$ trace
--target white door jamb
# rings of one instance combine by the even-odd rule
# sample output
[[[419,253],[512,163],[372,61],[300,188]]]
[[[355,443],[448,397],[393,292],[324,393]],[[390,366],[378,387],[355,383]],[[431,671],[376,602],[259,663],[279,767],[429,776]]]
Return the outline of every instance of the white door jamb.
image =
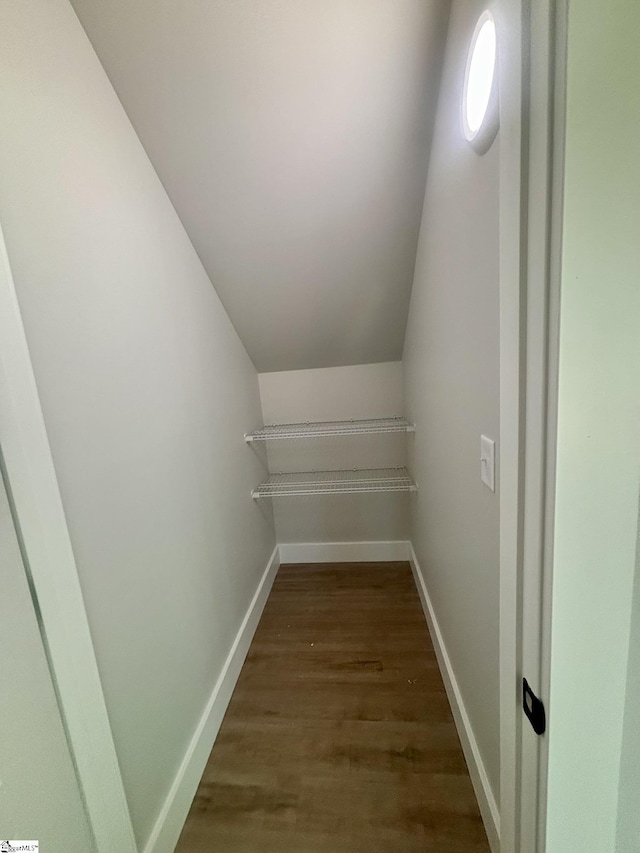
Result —
[[[4,239],[0,228],[0,459],[3,466],[24,561],[63,722],[89,821],[98,853],[117,851],[136,853],[136,845],[109,722],[69,534]]]
[[[501,419],[500,526],[501,853],[543,853],[546,782],[546,736],[535,735],[522,711],[522,681],[523,675],[547,705],[548,684],[551,542],[553,502],[559,263],[561,236],[562,148],[564,65],[562,13],[566,0],[503,0],[502,15],[505,37],[501,40],[500,337],[500,415]]]
[[[523,101],[525,81],[525,0],[502,0],[497,9],[496,19],[499,45],[500,151],[499,278],[500,348],[500,448],[499,485],[500,519],[500,805],[500,853],[518,853],[520,797],[519,775],[520,705],[517,679],[521,652],[522,506],[524,418],[524,299],[526,294],[523,270],[525,253],[524,230],[525,157],[523,147]]]

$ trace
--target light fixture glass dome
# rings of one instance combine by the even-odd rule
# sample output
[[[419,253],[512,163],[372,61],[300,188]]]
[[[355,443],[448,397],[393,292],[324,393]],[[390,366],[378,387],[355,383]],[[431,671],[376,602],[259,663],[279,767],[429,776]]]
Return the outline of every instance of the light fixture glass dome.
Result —
[[[486,151],[495,137],[498,127],[498,113],[496,77],[497,65],[497,37],[495,21],[490,11],[485,9],[477,22],[470,45],[465,74],[462,107],[462,124],[465,137],[480,154]]]

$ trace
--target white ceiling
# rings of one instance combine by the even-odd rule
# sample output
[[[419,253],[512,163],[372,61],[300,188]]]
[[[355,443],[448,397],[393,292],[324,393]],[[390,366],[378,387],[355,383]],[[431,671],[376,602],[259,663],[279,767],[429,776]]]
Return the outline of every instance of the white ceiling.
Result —
[[[71,0],[256,367],[260,372],[388,361],[401,358],[424,190],[431,128],[436,100],[448,5],[441,0]]]

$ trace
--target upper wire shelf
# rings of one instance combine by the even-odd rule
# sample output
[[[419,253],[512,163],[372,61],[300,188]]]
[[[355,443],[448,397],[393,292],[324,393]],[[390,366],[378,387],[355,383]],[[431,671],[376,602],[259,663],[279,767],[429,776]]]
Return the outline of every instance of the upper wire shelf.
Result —
[[[417,486],[408,473],[406,467],[366,469],[271,474],[270,478],[252,491],[252,498],[332,494],[343,494],[383,492],[404,492],[417,491]]]
[[[337,436],[405,432],[415,432],[415,425],[410,423],[403,417],[392,417],[388,418],[351,420],[278,424],[265,426],[245,436],[246,442],[256,442],[287,439],[314,438]]]

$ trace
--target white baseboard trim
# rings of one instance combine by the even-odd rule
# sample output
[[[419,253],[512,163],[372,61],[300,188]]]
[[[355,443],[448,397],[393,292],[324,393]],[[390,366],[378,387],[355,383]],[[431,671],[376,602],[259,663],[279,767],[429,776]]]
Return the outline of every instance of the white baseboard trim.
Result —
[[[410,560],[411,550],[411,542],[402,540],[395,541],[336,542],[318,543],[285,543],[279,545],[280,563],[316,563],[397,561]]]
[[[500,849],[500,817],[498,808],[463,700],[425,582],[412,544],[410,543],[410,563],[429,629],[458,732],[487,834],[492,853],[497,853]]]
[[[184,756],[156,822],[144,849],[144,853],[173,853],[181,832],[236,683],[280,564],[279,550],[277,545],[272,554],[209,699]]]

